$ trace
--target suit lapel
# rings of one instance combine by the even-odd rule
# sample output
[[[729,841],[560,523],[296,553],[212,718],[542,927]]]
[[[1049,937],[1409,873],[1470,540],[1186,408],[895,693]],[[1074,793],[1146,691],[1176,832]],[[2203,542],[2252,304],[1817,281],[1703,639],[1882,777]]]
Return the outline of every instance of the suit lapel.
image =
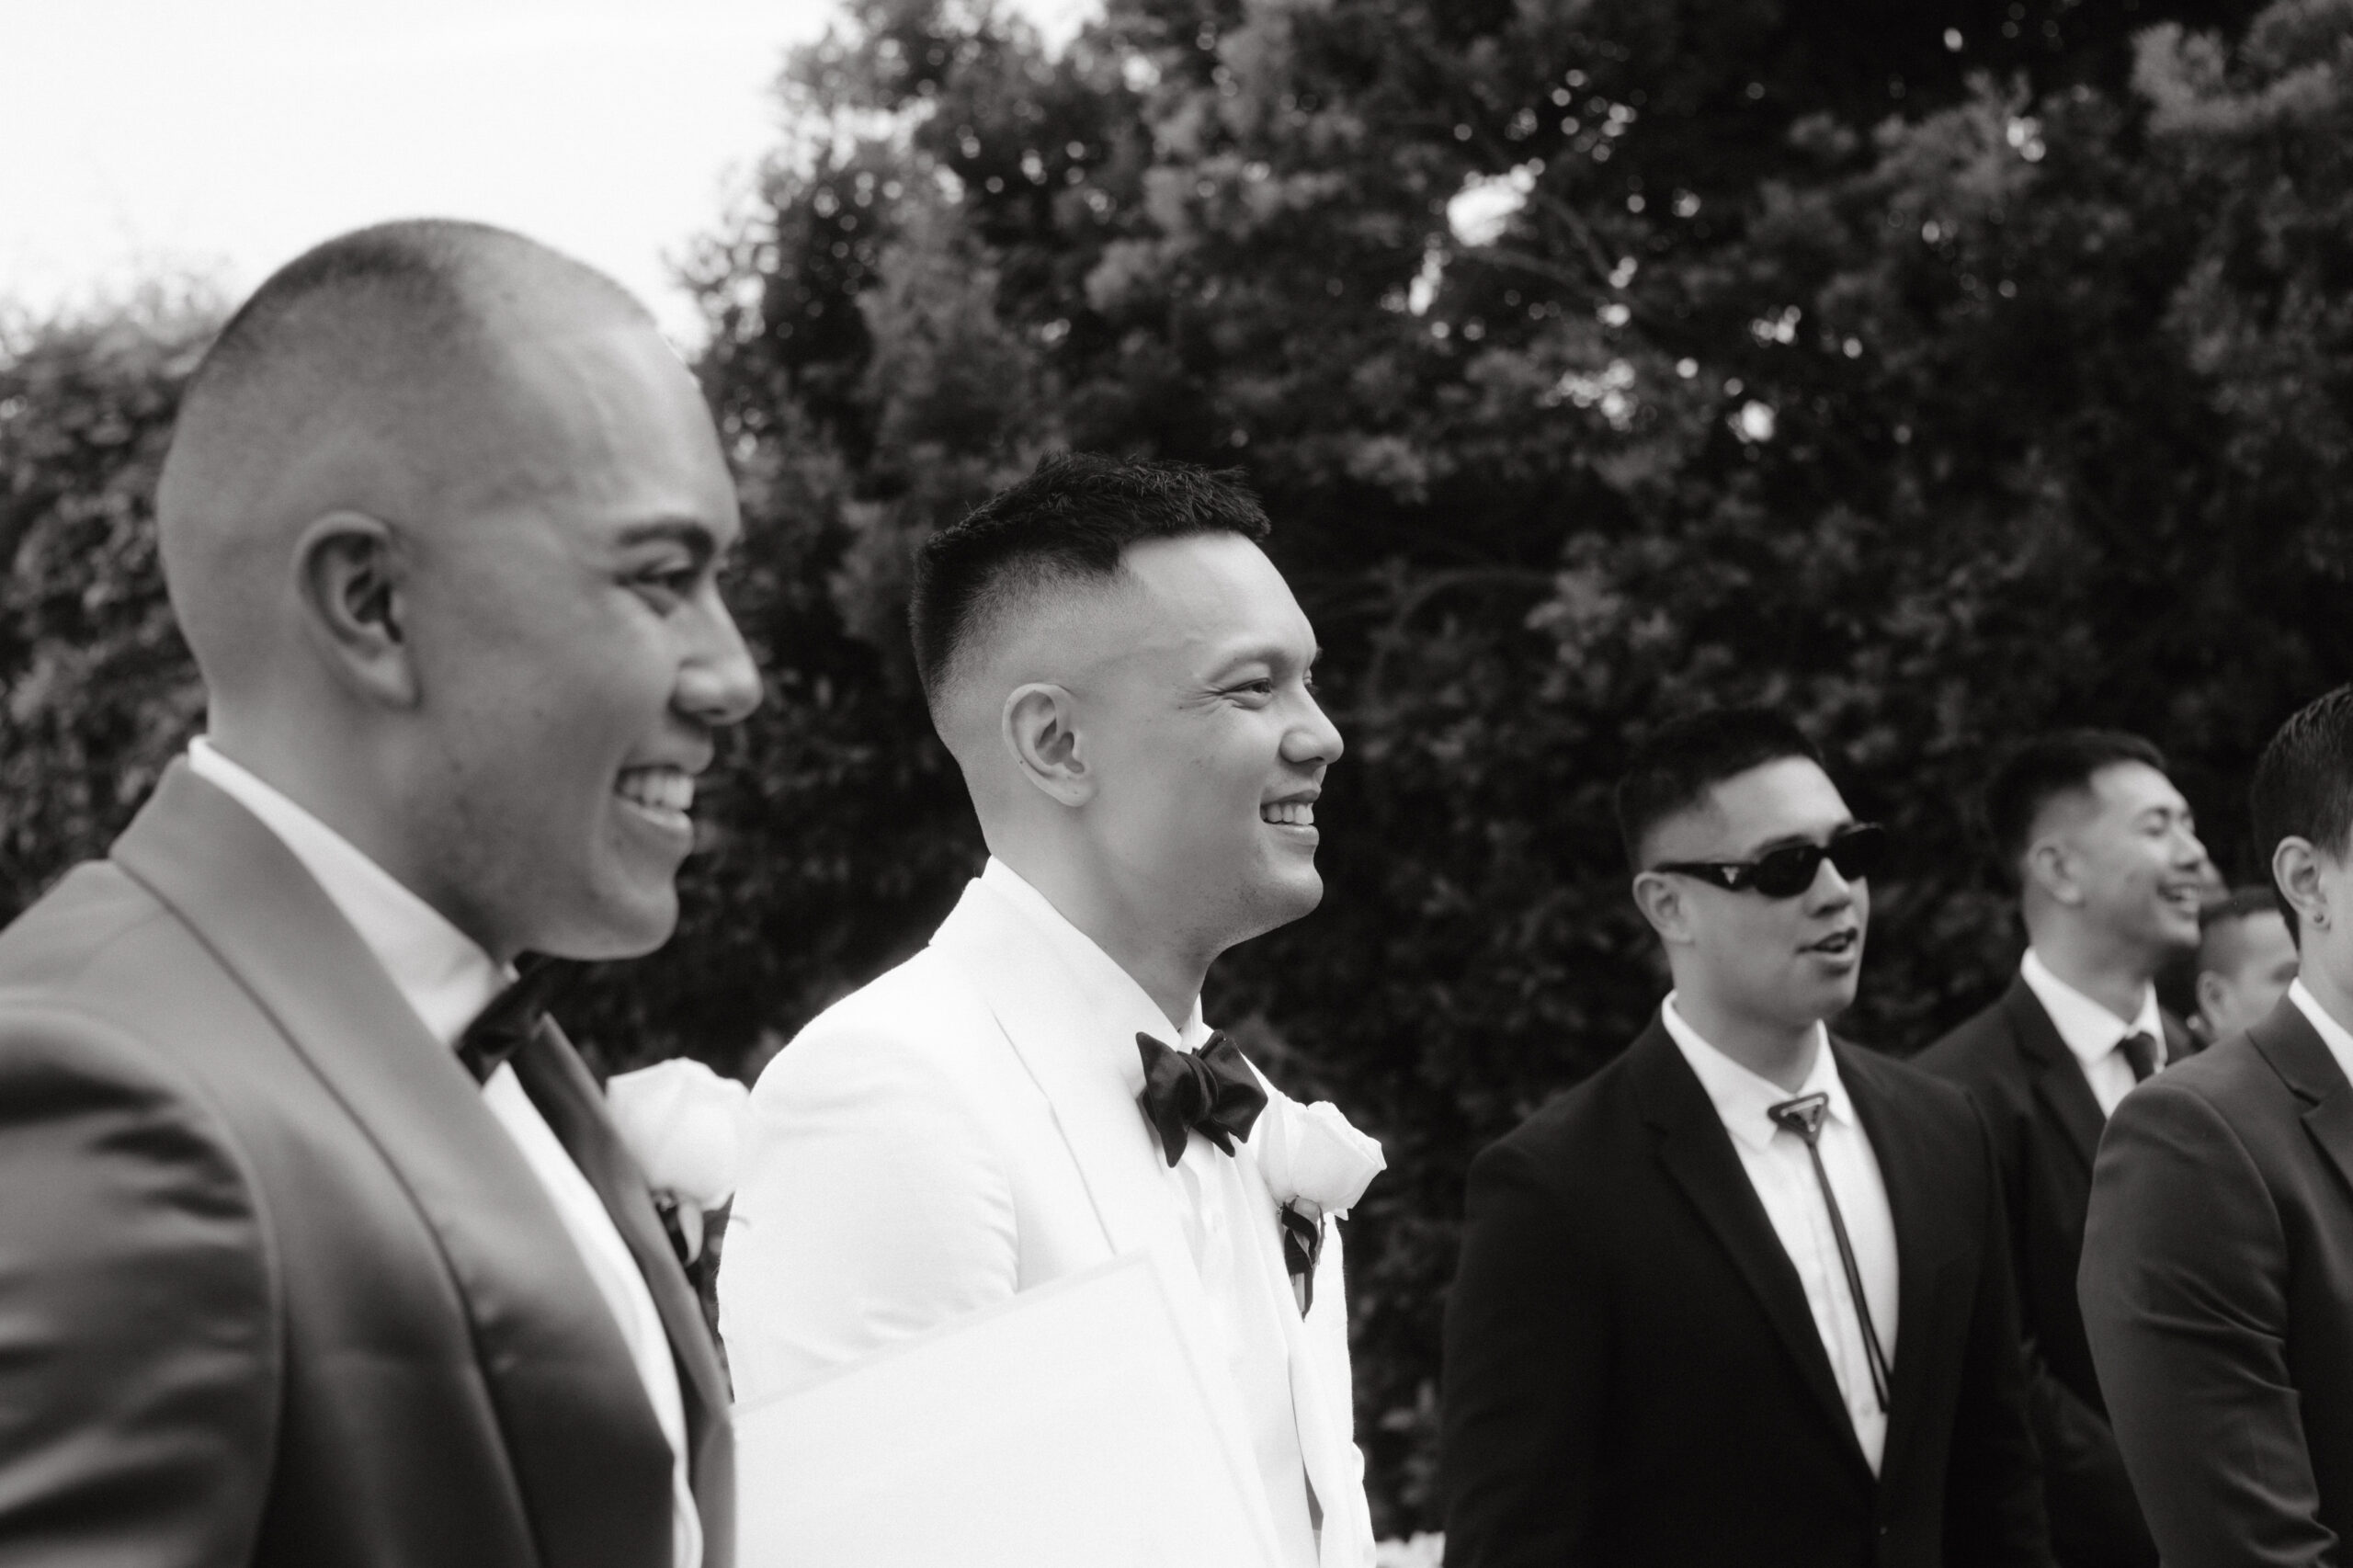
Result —
[[[1295,1422],[1307,1477],[1324,1512],[1320,1556],[1326,1562],[1352,1564],[1363,1561],[1374,1545],[1353,1433],[1353,1390],[1335,1385],[1331,1373],[1345,1364],[1346,1324],[1345,1285],[1335,1266],[1339,1241],[1328,1233],[1317,1274],[1314,1311],[1302,1315],[1287,1291],[1275,1306],[1285,1335]],[[1251,1241],[1263,1278],[1287,1284],[1289,1276],[1276,1215],[1279,1207],[1258,1167],[1254,1147],[1245,1141],[1236,1157],[1245,1188],[1265,1223],[1252,1227]],[[1252,1069],[1272,1099],[1279,1093],[1253,1062]],[[1340,1354],[1336,1358],[1323,1341],[1336,1334]]]
[[[669,1452],[620,1335],[544,1191],[455,1058],[434,1040],[338,910],[274,834],[222,792],[176,764],[111,852],[115,862],[167,906],[236,978],[367,1135],[400,1179],[442,1253],[458,1308],[468,1315],[527,1515],[551,1568],[626,1568],[667,1557],[670,1537]]]
[[[1629,1071],[1646,1118],[1660,1135],[1659,1155],[1739,1269],[1847,1454],[1868,1473],[1869,1469],[1794,1267],[1766,1215],[1713,1104],[1656,1016],[1628,1052]]]
[[[2040,1003],[2022,977],[2014,979],[2000,1006],[2021,1053],[2033,1067],[2035,1091],[2063,1129],[2087,1172],[2091,1165],[2106,1120],[2077,1059],[2070,1052]]]
[[[560,1028],[548,1022],[517,1052],[513,1065],[528,1094],[601,1200],[633,1256],[659,1313],[680,1374],[694,1488],[704,1522],[705,1568],[728,1568],[732,1562],[734,1478],[728,1389],[698,1301],[669,1244],[652,1202],[648,1183],[610,1122],[596,1083]]]
[[[993,889],[975,880],[930,945],[954,965],[978,994],[1044,1096],[1087,1193],[1111,1255],[1147,1251],[1159,1256],[1182,1333],[1211,1322],[1210,1306],[1191,1249],[1185,1239],[1165,1160],[1135,1100],[1142,1088],[1142,1067],[1131,1042],[1137,1020],[1095,1016],[1081,1000],[1083,986],[1054,958],[1020,913]],[[1201,1380],[1222,1438],[1246,1475],[1257,1473],[1247,1422],[1230,1377],[1219,1375],[1222,1358],[1196,1334],[1188,1348],[1209,1376]],[[1252,1486],[1244,1498],[1264,1541],[1277,1539],[1263,1488]]]
[[[2308,1133],[2347,1187],[2353,1190],[2353,1089],[2325,1042],[2292,999],[2283,997],[2270,1015],[2249,1029],[2250,1039],[2273,1069],[2306,1106],[2302,1118]]]
[[[1898,1268],[1896,1340],[1891,1374],[1889,1420],[1880,1471],[1882,1481],[1898,1473],[1918,1435],[1924,1379],[1930,1361],[1929,1347],[1941,1341],[1946,1302],[1942,1283],[1956,1253],[1955,1215],[1936,1201],[1933,1174],[1921,1168],[1916,1140],[1907,1136],[1897,1109],[1870,1070],[1854,1066],[1858,1052],[1841,1043],[1834,1045],[1842,1078],[1881,1175],[1895,1234]]]

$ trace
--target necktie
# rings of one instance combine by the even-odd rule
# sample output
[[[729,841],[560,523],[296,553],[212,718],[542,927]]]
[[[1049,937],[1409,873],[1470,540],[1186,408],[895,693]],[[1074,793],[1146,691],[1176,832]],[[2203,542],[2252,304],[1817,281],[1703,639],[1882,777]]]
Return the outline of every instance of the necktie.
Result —
[[[2157,1043],[2148,1033],[2137,1031],[2125,1037],[2119,1046],[2125,1053],[2132,1069],[2136,1082],[2144,1081],[2157,1070],[2161,1059]]]
[[[498,1066],[508,1061],[546,1018],[548,1006],[567,970],[560,961],[540,954],[525,954],[517,962],[518,978],[491,1001],[460,1035],[456,1052],[479,1083],[485,1083]]]
[[[1231,1156],[1236,1138],[1245,1140],[1268,1099],[1238,1049],[1220,1031],[1194,1053],[1175,1050],[1148,1034],[1136,1035],[1144,1072],[1144,1087],[1138,1100],[1147,1120],[1158,1135],[1170,1168],[1179,1165],[1190,1131],[1198,1131]]]
[[[1889,1408],[1889,1365],[1874,1326],[1856,1257],[1819,1149],[1820,1130],[1828,1109],[1827,1093],[1816,1092],[1772,1106],[1768,1113],[1777,1125],[1797,1133],[1806,1144],[1826,1207],[1858,1320],[1879,1409],[1884,1414]]]

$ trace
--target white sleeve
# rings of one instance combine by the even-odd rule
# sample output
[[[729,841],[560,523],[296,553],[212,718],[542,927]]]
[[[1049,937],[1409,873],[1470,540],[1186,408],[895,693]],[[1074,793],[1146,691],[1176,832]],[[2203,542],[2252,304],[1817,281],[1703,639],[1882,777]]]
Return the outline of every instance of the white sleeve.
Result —
[[[718,1280],[722,1329],[739,1403],[791,1392],[830,1369],[1015,1294],[1019,1275],[1012,1187],[976,1105],[924,1044],[885,1028],[830,1026],[822,1018],[769,1064],[754,1091],[751,1145],[730,1222]]]

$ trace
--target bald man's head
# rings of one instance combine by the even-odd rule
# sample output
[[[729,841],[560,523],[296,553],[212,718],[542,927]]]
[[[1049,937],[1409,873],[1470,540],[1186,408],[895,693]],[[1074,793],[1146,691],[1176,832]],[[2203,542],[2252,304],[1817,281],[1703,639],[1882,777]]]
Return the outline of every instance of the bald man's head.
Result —
[[[692,842],[692,778],[711,758],[711,729],[740,720],[758,699],[757,676],[716,588],[715,570],[741,530],[733,485],[699,386],[637,304],[603,276],[520,236],[474,224],[415,221],[330,240],[276,273],[232,319],[187,390],[157,497],[163,559],[175,610],[206,679],[214,743],[306,806],[500,958],[526,949],[588,959],[643,951],[666,937],[676,916],[673,877]]]
[[[510,424],[531,412],[517,404],[506,374],[514,344],[529,335],[617,323],[651,325],[643,308],[604,276],[523,236],[476,223],[426,219],[383,224],[326,241],[279,269],[238,310],[211,347],[185,392],[157,498],[163,562],[176,615],[217,701],[253,679],[284,619],[271,612],[296,532],[322,514],[343,507],[394,518],[423,519],[512,480],[504,450]]]

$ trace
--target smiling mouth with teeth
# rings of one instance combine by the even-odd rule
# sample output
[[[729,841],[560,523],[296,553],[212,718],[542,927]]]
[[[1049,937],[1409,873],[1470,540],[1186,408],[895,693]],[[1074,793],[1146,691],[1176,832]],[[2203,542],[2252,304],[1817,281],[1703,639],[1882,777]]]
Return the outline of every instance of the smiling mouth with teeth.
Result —
[[[694,802],[695,778],[683,769],[672,767],[645,767],[625,770],[619,778],[615,791],[626,802],[643,812],[667,821],[686,819]]]
[[[1849,951],[1859,939],[1859,933],[1852,929],[1846,929],[1835,933],[1810,945],[1807,949],[1836,955]]]
[[[1273,824],[1295,826],[1313,826],[1313,810],[1312,802],[1295,801],[1267,803],[1261,806],[1261,820]]]

